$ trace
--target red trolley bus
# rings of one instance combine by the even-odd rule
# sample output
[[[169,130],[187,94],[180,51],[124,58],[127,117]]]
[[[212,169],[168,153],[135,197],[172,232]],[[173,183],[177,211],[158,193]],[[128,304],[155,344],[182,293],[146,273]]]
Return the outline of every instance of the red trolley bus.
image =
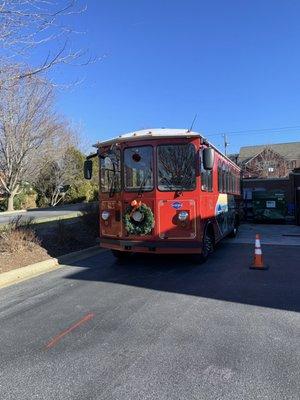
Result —
[[[150,129],[126,134],[97,144],[97,153],[87,158],[84,168],[85,178],[90,179],[92,175],[92,156],[98,156],[100,164],[100,192],[99,196],[100,218],[100,247],[111,249],[116,257],[123,258],[134,252],[169,253],[184,253],[199,254],[205,259],[213,251],[215,244],[227,235],[235,236],[239,225],[239,216],[236,201],[240,194],[240,170],[238,166],[218,150],[198,133],[180,129]]]

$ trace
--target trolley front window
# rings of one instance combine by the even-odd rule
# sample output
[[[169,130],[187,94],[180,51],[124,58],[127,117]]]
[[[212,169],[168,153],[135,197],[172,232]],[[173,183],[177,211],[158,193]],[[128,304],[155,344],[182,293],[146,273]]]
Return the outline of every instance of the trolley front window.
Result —
[[[150,146],[143,146],[139,147],[126,148],[124,151],[124,186],[125,190],[130,191],[136,191],[140,192],[145,191],[149,191],[153,190],[153,148]]]
[[[158,189],[162,191],[190,191],[195,189],[196,185],[196,154],[195,147],[191,144],[175,144],[173,145],[162,145],[158,146]]]

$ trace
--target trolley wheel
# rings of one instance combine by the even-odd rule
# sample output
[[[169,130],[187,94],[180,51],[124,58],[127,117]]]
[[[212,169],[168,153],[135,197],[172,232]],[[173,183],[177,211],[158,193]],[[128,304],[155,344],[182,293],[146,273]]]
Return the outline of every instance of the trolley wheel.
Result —
[[[120,261],[125,261],[129,259],[131,257],[132,253],[130,252],[123,251],[117,250],[112,249],[111,251],[114,257],[118,259]]]
[[[230,232],[228,236],[231,238],[235,238],[237,235],[238,231],[238,227],[236,225],[231,232]]]
[[[237,236],[239,225],[237,220],[235,220],[234,227],[232,231],[230,232],[228,236],[231,238],[235,238]]]
[[[206,261],[210,255],[211,254],[213,253],[215,245],[214,236],[214,235],[211,229],[206,229],[203,239],[202,246],[202,253],[197,256],[196,259],[198,261],[202,263]]]

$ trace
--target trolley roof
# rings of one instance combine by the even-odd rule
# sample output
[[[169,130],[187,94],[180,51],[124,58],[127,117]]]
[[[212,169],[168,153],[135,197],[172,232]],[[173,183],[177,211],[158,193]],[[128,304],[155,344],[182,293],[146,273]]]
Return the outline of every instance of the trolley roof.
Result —
[[[96,144],[97,147],[103,145],[107,145],[112,144],[118,142],[135,140],[137,139],[141,140],[145,140],[153,138],[169,138],[192,137],[203,137],[199,133],[186,130],[188,129],[176,129],[158,128],[160,129],[154,128],[156,129],[145,129],[131,132],[123,134],[108,140],[102,141]]]
[[[156,128],[152,129],[147,129],[139,130],[123,134],[118,136],[101,142],[98,142],[93,146],[98,148],[101,146],[111,145],[115,143],[126,142],[137,140],[143,140],[159,138],[200,138],[204,139],[209,146],[213,148],[225,158],[233,165],[236,167],[238,167],[235,163],[226,156],[218,149],[214,145],[207,141],[205,137],[198,132],[190,131],[186,129],[164,128]]]

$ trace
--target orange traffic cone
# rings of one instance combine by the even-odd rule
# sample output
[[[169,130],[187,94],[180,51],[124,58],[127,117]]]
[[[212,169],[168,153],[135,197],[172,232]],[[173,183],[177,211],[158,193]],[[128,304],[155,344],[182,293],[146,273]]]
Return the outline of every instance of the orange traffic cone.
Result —
[[[258,234],[256,234],[255,242],[255,246],[254,261],[250,268],[251,269],[265,270],[269,268],[264,264],[263,259],[260,241],[260,235]]]

